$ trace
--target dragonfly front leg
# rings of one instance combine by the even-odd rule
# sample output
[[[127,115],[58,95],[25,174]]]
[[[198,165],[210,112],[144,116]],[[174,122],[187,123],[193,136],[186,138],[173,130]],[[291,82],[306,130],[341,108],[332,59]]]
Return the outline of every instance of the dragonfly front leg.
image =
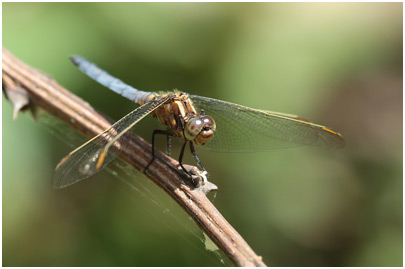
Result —
[[[207,175],[207,177],[211,177],[210,176],[208,172],[203,165],[199,158],[196,154],[193,142],[191,140],[190,143],[190,150],[197,163],[203,171],[205,171]]]
[[[150,162],[148,163],[143,172],[146,173],[147,170],[154,160],[155,158],[155,135],[158,134],[166,135],[167,140],[165,141],[167,142],[166,149],[166,153],[169,157],[170,155],[170,138],[171,134],[169,132],[161,130],[154,130],[152,136],[152,158]]]
[[[184,141],[182,145],[179,157],[179,163],[181,167],[186,173],[187,174],[192,178],[193,178],[191,174],[185,169],[182,163],[183,158],[186,144],[187,144],[187,139],[184,139]]]
[[[203,173],[200,172],[202,171],[198,171],[197,167],[193,167],[199,172],[197,174],[195,171],[191,173],[195,174],[194,176],[189,172],[193,169],[189,170],[185,169],[185,168],[182,163],[182,160],[184,155],[185,147],[187,143],[188,139],[185,139],[182,145],[180,154],[179,158],[179,162],[181,167],[190,177],[192,181],[196,187],[199,187],[206,184],[209,175],[196,154],[194,148],[193,143],[194,142],[190,141],[190,145],[191,151],[193,155],[201,169],[203,169]]]

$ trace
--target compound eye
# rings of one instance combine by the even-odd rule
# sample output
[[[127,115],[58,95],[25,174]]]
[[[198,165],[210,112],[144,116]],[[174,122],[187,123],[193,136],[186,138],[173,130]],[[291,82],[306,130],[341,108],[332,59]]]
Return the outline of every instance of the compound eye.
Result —
[[[216,129],[216,125],[214,120],[209,116],[205,116],[200,119],[203,121],[203,126],[201,131],[194,140],[194,141],[196,144],[197,145],[203,145],[210,141],[214,135],[214,133]]]
[[[216,130],[216,126],[215,122],[213,118],[209,116],[204,116],[202,119],[204,125],[203,128],[205,130],[210,130],[214,131]]]
[[[204,123],[202,119],[197,117],[190,120],[185,127],[184,132],[184,134],[187,140],[194,140],[198,135],[200,133],[204,126]]]

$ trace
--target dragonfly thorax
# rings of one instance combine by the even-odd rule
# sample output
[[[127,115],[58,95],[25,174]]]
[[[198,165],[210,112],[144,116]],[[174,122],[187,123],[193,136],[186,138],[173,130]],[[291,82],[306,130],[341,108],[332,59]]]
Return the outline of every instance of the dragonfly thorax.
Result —
[[[203,145],[210,141],[214,135],[216,129],[216,125],[214,119],[209,116],[203,115],[203,112],[202,115],[192,118],[185,124],[184,129],[184,135],[187,140],[191,140],[197,145]]]

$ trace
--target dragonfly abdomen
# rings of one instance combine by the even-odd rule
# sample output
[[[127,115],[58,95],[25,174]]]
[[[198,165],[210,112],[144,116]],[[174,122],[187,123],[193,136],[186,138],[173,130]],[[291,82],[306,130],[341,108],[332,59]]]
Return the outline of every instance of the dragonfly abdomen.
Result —
[[[140,105],[141,105],[152,99],[157,93],[151,92],[147,92],[139,90],[110,75],[110,74],[100,68],[96,65],[79,56],[73,56],[69,58],[82,72],[102,85],[110,89],[124,97]]]

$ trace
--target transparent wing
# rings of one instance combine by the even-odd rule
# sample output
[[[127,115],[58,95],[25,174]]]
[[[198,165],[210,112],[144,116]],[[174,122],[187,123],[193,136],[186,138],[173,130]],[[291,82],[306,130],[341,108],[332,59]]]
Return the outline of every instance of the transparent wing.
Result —
[[[129,113],[110,127],[95,137],[73,151],[63,158],[56,167],[53,177],[53,188],[62,188],[68,186],[93,175],[102,169],[118,155],[122,146],[122,141],[124,141],[125,134],[142,119],[153,111],[167,100],[167,98],[158,98],[160,99],[150,101]]]
[[[205,113],[213,118],[216,123],[216,131],[212,140],[202,147],[213,151],[232,152],[245,152],[264,151],[308,145],[316,146],[329,149],[333,149],[343,147],[345,143],[340,134],[326,127],[312,123],[293,115],[274,112],[257,110],[228,102],[206,97],[192,95],[190,96],[198,110],[204,109]]]

